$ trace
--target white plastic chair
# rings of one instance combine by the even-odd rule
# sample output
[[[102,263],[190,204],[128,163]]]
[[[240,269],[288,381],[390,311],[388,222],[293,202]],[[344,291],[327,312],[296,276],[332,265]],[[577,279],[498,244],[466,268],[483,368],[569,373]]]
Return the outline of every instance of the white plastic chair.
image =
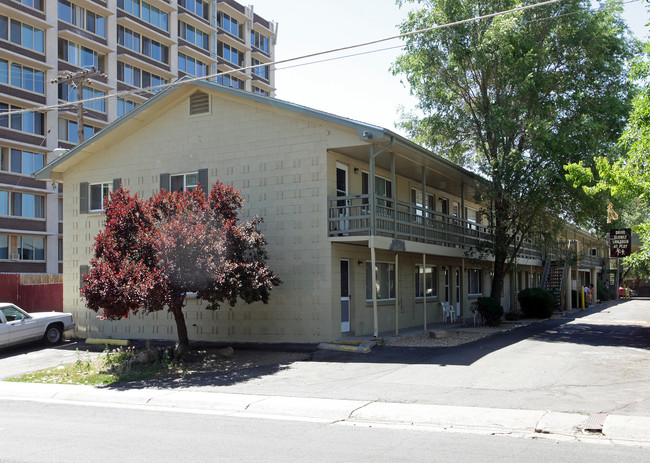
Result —
[[[456,314],[449,302],[444,302],[442,303],[443,315],[443,322],[446,322],[448,318],[450,322],[451,323],[455,323],[456,319]]]

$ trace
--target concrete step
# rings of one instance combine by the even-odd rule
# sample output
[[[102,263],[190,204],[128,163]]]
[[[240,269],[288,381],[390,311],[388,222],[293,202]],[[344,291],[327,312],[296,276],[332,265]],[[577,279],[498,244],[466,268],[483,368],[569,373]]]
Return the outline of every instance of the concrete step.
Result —
[[[317,346],[319,350],[330,350],[346,352],[359,353],[370,353],[372,348],[376,345],[375,341],[347,340],[334,340],[329,343],[321,343]]]

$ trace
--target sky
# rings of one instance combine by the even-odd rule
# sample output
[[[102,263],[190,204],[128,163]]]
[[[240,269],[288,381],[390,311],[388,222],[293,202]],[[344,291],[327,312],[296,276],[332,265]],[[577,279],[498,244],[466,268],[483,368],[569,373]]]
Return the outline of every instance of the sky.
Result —
[[[401,82],[399,76],[393,76],[389,69],[400,53],[401,40],[394,40],[371,46],[299,61],[300,65],[289,63],[278,65],[276,72],[276,98],[381,127],[404,134],[394,126],[400,120],[400,106],[411,111],[417,102]],[[358,44],[399,34],[398,25],[406,18],[409,5],[401,9],[391,0],[269,0],[249,0],[257,14],[268,20],[278,23],[278,35],[276,48],[276,60],[284,60],[330,49]],[[637,37],[643,38],[648,34],[645,26],[650,20],[644,5],[640,0],[632,1],[626,0],[624,18]],[[347,55],[358,55],[340,59],[330,58]],[[364,53],[372,50],[384,50],[371,53]]]

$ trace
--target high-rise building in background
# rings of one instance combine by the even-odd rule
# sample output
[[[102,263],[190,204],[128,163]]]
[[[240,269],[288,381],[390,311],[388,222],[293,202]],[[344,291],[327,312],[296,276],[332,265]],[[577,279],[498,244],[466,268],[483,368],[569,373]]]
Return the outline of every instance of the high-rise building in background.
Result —
[[[27,273],[62,273],[62,231],[63,185],[35,180],[31,175],[57,156],[56,148],[71,149],[83,138],[87,139],[106,125],[155,94],[153,87],[172,82],[183,76],[201,77],[228,72],[209,79],[220,84],[268,96],[275,96],[274,70],[267,64],[273,61],[277,26],[254,13],[252,6],[245,6],[231,0],[0,0],[0,272]],[[78,113],[78,104],[48,110],[59,103],[79,101],[79,96],[88,101],[83,106],[83,119]],[[35,112],[19,110],[41,108]]]

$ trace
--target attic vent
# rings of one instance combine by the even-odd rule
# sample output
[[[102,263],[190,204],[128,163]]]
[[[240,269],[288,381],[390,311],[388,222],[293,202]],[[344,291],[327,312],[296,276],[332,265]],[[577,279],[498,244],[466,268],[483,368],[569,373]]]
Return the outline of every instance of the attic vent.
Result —
[[[210,102],[209,95],[205,93],[201,92],[196,92],[190,96],[190,115],[209,113],[210,109]]]

